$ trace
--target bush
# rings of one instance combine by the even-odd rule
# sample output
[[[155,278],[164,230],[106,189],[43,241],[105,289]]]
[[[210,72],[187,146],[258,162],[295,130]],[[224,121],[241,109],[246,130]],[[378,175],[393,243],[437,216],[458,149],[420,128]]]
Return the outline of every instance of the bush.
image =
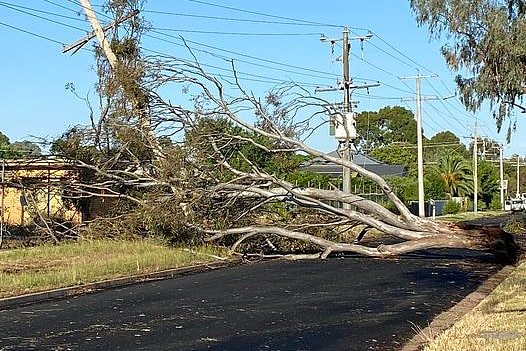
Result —
[[[493,210],[501,210],[502,208],[501,202],[500,201],[500,197],[494,196],[490,204],[490,209]]]
[[[460,203],[450,200],[446,202],[446,203],[444,206],[443,213],[446,214],[455,214],[459,212],[460,212],[461,207]]]

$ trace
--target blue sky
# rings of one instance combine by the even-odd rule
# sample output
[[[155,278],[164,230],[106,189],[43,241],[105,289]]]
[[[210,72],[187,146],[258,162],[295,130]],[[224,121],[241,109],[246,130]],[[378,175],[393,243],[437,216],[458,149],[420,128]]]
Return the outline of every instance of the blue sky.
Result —
[[[351,1],[347,0],[314,1],[308,0],[268,1],[214,0],[147,0],[142,14],[154,29],[144,37],[144,53],[160,52],[179,57],[187,57],[188,53],[178,36],[183,36],[212,74],[228,75],[226,59],[234,59],[245,87],[260,93],[276,86],[279,81],[295,81],[312,91],[316,85],[334,85],[341,74],[341,63],[336,61],[342,49],[336,46],[333,53],[329,44],[319,42],[320,33],[332,38],[341,37],[341,25],[351,26],[351,37],[373,31],[373,37],[361,46],[359,41],[352,41],[351,73],[356,83],[381,81],[380,87],[353,93],[353,100],[359,100],[357,111],[376,110],[387,105],[399,105],[414,110],[414,102],[399,99],[414,97],[414,80],[401,81],[398,76],[414,76],[418,70],[423,74],[436,73],[439,77],[422,80],[422,95],[448,97],[455,91],[454,74],[447,69],[440,54],[441,41],[430,41],[426,29],[418,27],[406,0]],[[76,0],[0,0],[0,41],[4,54],[0,58],[0,74],[3,84],[0,100],[0,131],[9,136],[12,141],[26,139],[36,136],[50,139],[58,136],[69,126],[88,123],[88,111],[85,105],[64,88],[67,83],[73,83],[80,95],[95,98],[94,87],[96,80],[93,55],[89,50],[81,50],[72,56],[62,53],[62,44],[72,43],[89,31],[89,27]],[[424,131],[427,138],[442,130],[450,130],[460,137],[468,137],[472,132],[474,118],[464,110],[456,97],[445,101],[428,101],[423,104]],[[481,134],[504,142],[504,133],[497,134],[488,109],[478,112]],[[526,130],[519,119],[518,129],[506,151],[506,155],[526,153]],[[329,151],[336,143],[324,132],[312,141],[313,145]],[[341,93],[322,93],[325,99],[341,101]],[[256,12],[289,18],[284,19],[245,12]],[[213,3],[246,11],[240,11],[209,5]],[[172,101],[189,98],[173,93]],[[92,0],[97,10],[102,1]],[[324,24],[312,25],[295,19]],[[44,17],[60,23],[51,22],[35,16]],[[101,22],[108,20],[100,15]],[[21,31],[31,32],[39,37]]]

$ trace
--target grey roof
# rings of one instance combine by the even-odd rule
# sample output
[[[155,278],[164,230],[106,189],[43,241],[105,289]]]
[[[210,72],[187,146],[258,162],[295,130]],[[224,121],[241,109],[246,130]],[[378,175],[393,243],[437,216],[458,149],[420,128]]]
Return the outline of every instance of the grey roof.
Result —
[[[362,153],[353,151],[353,162],[369,171],[373,172],[381,176],[397,175],[401,176],[405,174],[405,167],[401,165],[389,165]],[[342,166],[333,163],[318,157],[306,163],[303,168],[312,172],[322,174],[326,174],[334,178],[342,176]],[[333,157],[339,157],[337,150],[327,154]]]

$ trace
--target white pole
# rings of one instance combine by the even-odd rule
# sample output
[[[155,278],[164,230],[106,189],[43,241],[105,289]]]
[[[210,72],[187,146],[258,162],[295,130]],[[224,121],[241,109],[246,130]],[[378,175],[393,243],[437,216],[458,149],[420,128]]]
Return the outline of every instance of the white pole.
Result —
[[[475,115],[474,133],[473,156],[473,171],[474,193],[474,197],[473,212],[477,214],[478,208],[478,148],[477,121],[478,123],[477,118]]]
[[[504,209],[504,167],[503,162],[504,164],[503,154],[502,156],[503,150],[502,152],[503,147],[501,143],[499,148],[500,152],[500,162],[499,166],[500,176],[500,203],[501,209],[505,210]]]
[[[424,190],[423,157],[422,118],[421,106],[420,83],[420,78],[419,74],[416,78],[416,101],[417,107],[416,111],[417,117],[417,161],[418,183],[418,209],[419,217],[425,217],[424,200]]]
[[[517,155],[517,161],[516,170],[517,176],[516,193],[516,198],[519,198],[520,196],[520,174],[519,170],[520,170],[519,160],[519,155]]]

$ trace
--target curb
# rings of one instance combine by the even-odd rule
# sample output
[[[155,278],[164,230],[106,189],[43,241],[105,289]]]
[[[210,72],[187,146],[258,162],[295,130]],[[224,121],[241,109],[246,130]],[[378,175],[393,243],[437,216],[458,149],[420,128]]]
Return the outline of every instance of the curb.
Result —
[[[478,288],[448,310],[441,313],[431,321],[427,328],[422,329],[411,339],[404,345],[401,351],[419,351],[432,339],[436,338],[441,332],[449,328],[462,317],[478,305],[483,300],[503,281],[504,281],[515,268],[515,266],[507,265],[483,282]]]
[[[178,277],[186,276],[208,271],[225,268],[238,265],[242,262],[239,258],[234,260],[222,261],[171,269],[150,273],[146,273],[101,281],[74,286],[10,297],[0,299],[0,311],[47,301],[93,293],[108,289],[116,288],[145,282],[168,279]]]

